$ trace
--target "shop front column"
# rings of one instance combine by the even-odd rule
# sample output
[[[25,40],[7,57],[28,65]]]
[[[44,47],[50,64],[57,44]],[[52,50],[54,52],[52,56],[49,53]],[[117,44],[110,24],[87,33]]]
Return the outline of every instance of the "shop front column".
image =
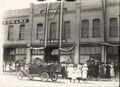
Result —
[[[74,56],[74,63],[77,64],[79,63],[79,44],[76,44],[75,50],[74,53],[75,51]]]
[[[76,43],[74,54],[74,63],[77,64],[81,61],[79,61],[80,59],[80,46],[79,48],[80,42],[80,17],[81,19],[80,12],[80,5],[81,5],[79,0],[76,4],[76,9],[75,22],[75,26],[74,35],[75,45]]]
[[[106,62],[107,58],[106,57],[106,50],[107,52],[106,47],[105,45],[103,46],[102,47],[102,51],[101,62],[107,63]]]
[[[29,64],[31,60],[31,49],[29,48],[27,48],[27,52],[26,59],[26,64]]]

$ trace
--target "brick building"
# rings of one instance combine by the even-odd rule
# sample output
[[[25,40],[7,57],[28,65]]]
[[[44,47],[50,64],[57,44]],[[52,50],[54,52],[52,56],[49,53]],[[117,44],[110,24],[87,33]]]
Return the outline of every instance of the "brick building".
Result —
[[[58,2],[50,3],[49,6],[49,12],[47,15],[46,12],[47,3],[39,4],[35,4],[31,3],[29,8],[14,10],[6,11],[3,19],[4,35],[4,61],[8,61],[12,59],[12,60],[17,61],[18,59],[27,58],[27,62],[30,62],[31,59],[38,57],[42,58],[46,61],[48,62],[52,60],[61,62],[70,60],[74,62],[75,63],[84,62],[90,58],[94,58],[94,59],[102,62],[113,61],[117,62],[119,59],[118,46],[119,48],[119,39],[120,35],[119,34],[120,28],[119,24],[120,16],[119,12],[120,4],[119,0],[91,0],[91,2],[88,0],[81,0],[81,2],[77,1],[73,2],[68,2],[66,1],[64,2],[63,17],[62,42],[62,48],[66,49],[72,49],[68,51],[58,51],[59,47],[60,25],[60,9],[59,7],[60,3]],[[44,50],[40,48],[45,46],[44,45],[44,44],[46,29],[47,26],[47,46]],[[46,17],[48,16],[47,23],[46,21]]]

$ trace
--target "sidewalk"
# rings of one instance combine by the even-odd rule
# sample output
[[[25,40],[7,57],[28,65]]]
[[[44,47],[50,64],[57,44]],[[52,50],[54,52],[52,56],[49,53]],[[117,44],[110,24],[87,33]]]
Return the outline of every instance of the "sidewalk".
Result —
[[[97,80],[93,79],[89,79],[89,77],[87,81],[91,81],[100,82],[119,82],[119,81],[118,77],[117,79],[105,79],[107,78],[101,79],[101,78]],[[18,73],[16,72],[3,72],[3,75],[16,75]],[[57,77],[62,80],[70,80],[68,79],[62,79],[62,76],[60,75]]]

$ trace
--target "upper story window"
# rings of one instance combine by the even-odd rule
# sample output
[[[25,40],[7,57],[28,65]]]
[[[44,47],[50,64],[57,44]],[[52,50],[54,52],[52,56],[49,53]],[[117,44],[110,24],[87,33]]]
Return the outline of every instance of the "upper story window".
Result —
[[[109,33],[110,37],[118,37],[118,22],[117,18],[110,18],[110,35]]]
[[[43,36],[43,25],[44,24],[40,23],[38,24],[37,25],[37,30],[36,35],[36,39],[41,39]]]
[[[84,38],[88,38],[89,36],[89,20],[82,20],[82,28],[81,37]]]
[[[94,19],[93,22],[93,37],[100,37],[100,19]]]
[[[69,21],[65,21],[64,23],[64,27],[62,33],[62,38],[65,39],[69,39],[70,37],[70,28],[71,22]]]
[[[14,29],[13,25],[9,25],[11,26],[8,26],[8,40],[13,40],[13,27]]]
[[[24,40],[25,38],[25,25],[20,25],[19,34],[19,40]]]
[[[52,22],[51,24],[50,22],[50,39],[56,39],[56,22]]]

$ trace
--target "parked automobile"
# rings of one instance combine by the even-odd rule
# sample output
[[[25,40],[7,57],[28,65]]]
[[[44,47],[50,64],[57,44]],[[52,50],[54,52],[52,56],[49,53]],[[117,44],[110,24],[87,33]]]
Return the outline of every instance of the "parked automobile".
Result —
[[[39,60],[36,60],[30,64],[25,66],[26,67],[20,67],[22,68],[18,71],[17,76],[18,79],[20,80],[24,79],[22,78],[27,76],[30,80],[34,78],[35,77],[40,77],[42,81],[48,81],[48,79],[52,79],[50,80],[55,81],[58,79],[58,71],[61,71],[59,70],[58,69],[57,64],[49,64],[49,65],[44,63]]]

